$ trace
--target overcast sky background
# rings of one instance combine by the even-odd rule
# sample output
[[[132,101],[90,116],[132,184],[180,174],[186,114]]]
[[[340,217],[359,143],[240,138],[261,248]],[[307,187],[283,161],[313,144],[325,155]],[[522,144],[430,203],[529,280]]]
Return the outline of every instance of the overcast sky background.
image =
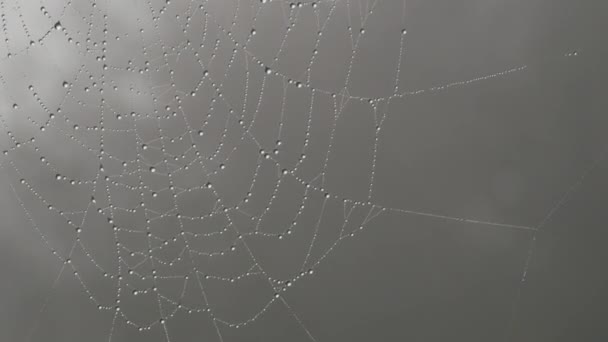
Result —
[[[608,338],[606,221],[608,188],[606,67],[606,1],[524,0],[349,0],[306,2],[292,8],[283,0],[142,1],[6,1],[1,2],[3,41],[0,48],[0,160],[0,341],[352,341],[604,341]],[[153,326],[140,332],[133,324]],[[226,322],[249,322],[235,328]]]

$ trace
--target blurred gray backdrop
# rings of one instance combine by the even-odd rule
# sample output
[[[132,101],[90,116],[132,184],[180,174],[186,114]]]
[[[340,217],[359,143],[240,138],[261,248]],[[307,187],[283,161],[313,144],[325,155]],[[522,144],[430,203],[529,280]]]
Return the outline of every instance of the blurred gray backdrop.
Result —
[[[606,286],[607,159],[606,41],[608,4],[604,1],[522,0],[329,0],[293,2],[281,0],[52,0],[1,0],[2,41],[0,49],[0,341],[419,341],[605,341],[608,337]]]

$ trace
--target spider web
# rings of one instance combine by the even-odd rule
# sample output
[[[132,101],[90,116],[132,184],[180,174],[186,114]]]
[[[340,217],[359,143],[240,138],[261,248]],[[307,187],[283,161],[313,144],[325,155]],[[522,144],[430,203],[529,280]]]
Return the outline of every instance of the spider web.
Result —
[[[312,342],[317,340],[283,295],[299,280],[314,276],[315,269],[341,245],[357,237],[376,218],[388,212],[528,231],[534,242],[537,228],[391,207],[374,200],[377,155],[391,102],[420,94],[443,91],[524,71],[527,65],[511,67],[490,74],[418,90],[404,90],[402,69],[407,41],[405,2],[400,5],[399,22],[392,23],[385,42],[397,52],[388,71],[394,81],[384,89],[352,90],[365,40],[375,26],[368,24],[386,1],[325,1],[292,3],[278,0],[246,1],[80,1],[0,2],[3,35],[1,80],[3,89],[2,130],[2,167],[13,180],[11,187],[25,215],[53,257],[64,263],[52,289],[66,272],[73,274],[93,307],[113,315],[107,339],[111,341],[118,326],[162,334],[167,342],[175,340],[166,325],[180,314],[202,314],[210,317],[219,341],[223,340],[220,327],[237,328],[253,324],[274,305],[283,305]],[[363,192],[335,190],[328,171],[335,157],[336,136],[345,113],[353,106],[361,108],[370,119],[366,143],[372,156],[364,173]],[[222,287],[240,286],[257,294],[247,309],[217,310],[222,304],[209,293],[212,281]],[[296,259],[279,272],[270,272],[252,243],[269,240],[279,248],[268,253],[274,258]],[[339,17],[347,18],[348,41],[336,42],[332,34]],[[323,225],[330,215],[338,231],[330,241],[319,241]],[[351,52],[330,63],[324,61],[335,44]],[[565,196],[546,217],[550,217],[565,200]],[[128,306],[145,307],[146,313]],[[523,284],[530,259],[523,270]],[[39,314],[45,311],[50,293]]]

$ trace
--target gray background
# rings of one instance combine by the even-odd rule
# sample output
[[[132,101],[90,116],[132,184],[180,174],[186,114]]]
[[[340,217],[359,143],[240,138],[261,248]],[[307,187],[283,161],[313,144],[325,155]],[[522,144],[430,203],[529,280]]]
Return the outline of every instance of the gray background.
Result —
[[[317,1],[316,15],[310,2],[291,10],[284,1],[124,1],[74,1],[3,1],[0,108],[2,118],[0,192],[0,341],[355,341],[606,341],[606,283],[606,139],[606,2],[546,0],[381,1]],[[207,279],[202,282],[210,306],[220,319],[237,322],[257,318],[239,329],[211,319],[209,313],[178,313],[143,333],[126,324],[114,310],[117,280],[103,277],[99,267],[123,275],[120,309],[134,321],[157,322],[161,315],[155,294],[133,296],[124,283],[141,288],[152,286],[118,267],[118,255],[132,264],[140,260],[115,247],[115,239],[133,250],[146,251],[144,212],[95,211],[97,207],[136,208],[142,191],[146,209],[175,211],[149,227],[159,241],[170,240],[182,228],[174,214],[197,215],[217,210],[216,196],[205,188],[182,194],[172,204],[167,177],[149,172],[149,165],[157,163],[158,173],[168,173],[160,148],[179,157],[179,168],[193,160],[192,142],[204,160],[171,175],[174,183],[190,189],[211,182],[225,205],[236,205],[250,190],[252,195],[241,211],[261,219],[259,230],[284,237],[253,235],[255,222],[242,213],[232,212],[233,228],[222,234],[191,240],[192,248],[210,253],[235,245],[236,251],[164,267],[145,264],[136,271],[150,277],[154,268],[161,276],[189,274],[195,264],[202,272],[227,279],[262,266],[264,273],[228,281]],[[159,281],[158,292],[194,307],[205,302],[191,277],[183,294],[183,279]],[[195,233],[220,232],[227,220],[222,215],[182,229]],[[68,265],[64,263],[78,234],[65,220],[80,221],[82,216],[65,212],[87,210],[79,239],[87,249],[74,248]],[[137,176],[128,176],[118,160],[128,160],[127,172],[141,168],[145,190],[127,190],[111,185],[115,181],[138,186]],[[305,162],[283,180],[273,201],[278,169],[294,169],[309,131]],[[387,113],[375,135],[374,111],[367,98],[385,98],[393,95],[396,82],[400,91],[417,93],[375,102],[378,116]],[[296,179],[313,185],[291,235],[283,233],[304,198],[304,187]],[[180,239],[159,251],[157,258],[171,260],[185,247]],[[276,149],[279,123],[283,121],[280,152],[266,161],[258,151]],[[340,228],[353,202],[357,202],[343,231],[356,235],[339,240]],[[337,117],[331,93],[336,93],[335,103],[351,98]],[[322,31],[315,63],[309,65],[318,31]],[[98,189],[68,181],[97,179]],[[123,130],[136,130],[149,147],[144,151],[134,135]],[[293,27],[286,39],[285,18],[291,12]],[[272,296],[291,278],[291,285],[275,300]],[[180,96],[180,115],[164,118],[178,107],[174,95]],[[236,120],[242,116],[246,127],[253,122],[248,136]],[[354,49],[350,38],[358,39],[360,26],[366,30]],[[313,274],[298,277],[319,259]],[[358,229],[370,211],[378,216]],[[120,232],[115,236],[107,217],[112,217]],[[263,65],[272,65],[273,73],[265,76]],[[272,289],[267,278],[283,282]],[[175,307],[163,302],[163,310],[170,313]],[[223,100],[213,91],[212,81],[222,94]],[[169,141],[184,132],[186,140]],[[235,229],[244,234],[243,241],[236,239]],[[218,164],[230,154],[224,170]],[[326,180],[314,179],[324,169]],[[374,172],[371,201],[367,198]],[[107,159],[99,159],[102,144]],[[304,83],[301,89],[287,79]],[[232,114],[223,102],[234,104]],[[300,267],[309,252],[309,264]],[[210,177],[202,171],[217,169]],[[403,39],[401,65],[397,67]],[[189,93],[201,84],[193,98]]]

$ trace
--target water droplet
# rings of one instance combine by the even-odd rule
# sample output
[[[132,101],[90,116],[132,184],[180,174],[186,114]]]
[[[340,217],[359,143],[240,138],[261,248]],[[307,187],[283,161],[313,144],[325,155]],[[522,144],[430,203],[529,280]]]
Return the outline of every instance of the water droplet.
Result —
[[[568,57],[573,57],[578,55],[578,52],[576,51],[572,51],[570,52],[569,52],[565,54],[567,58]]]

